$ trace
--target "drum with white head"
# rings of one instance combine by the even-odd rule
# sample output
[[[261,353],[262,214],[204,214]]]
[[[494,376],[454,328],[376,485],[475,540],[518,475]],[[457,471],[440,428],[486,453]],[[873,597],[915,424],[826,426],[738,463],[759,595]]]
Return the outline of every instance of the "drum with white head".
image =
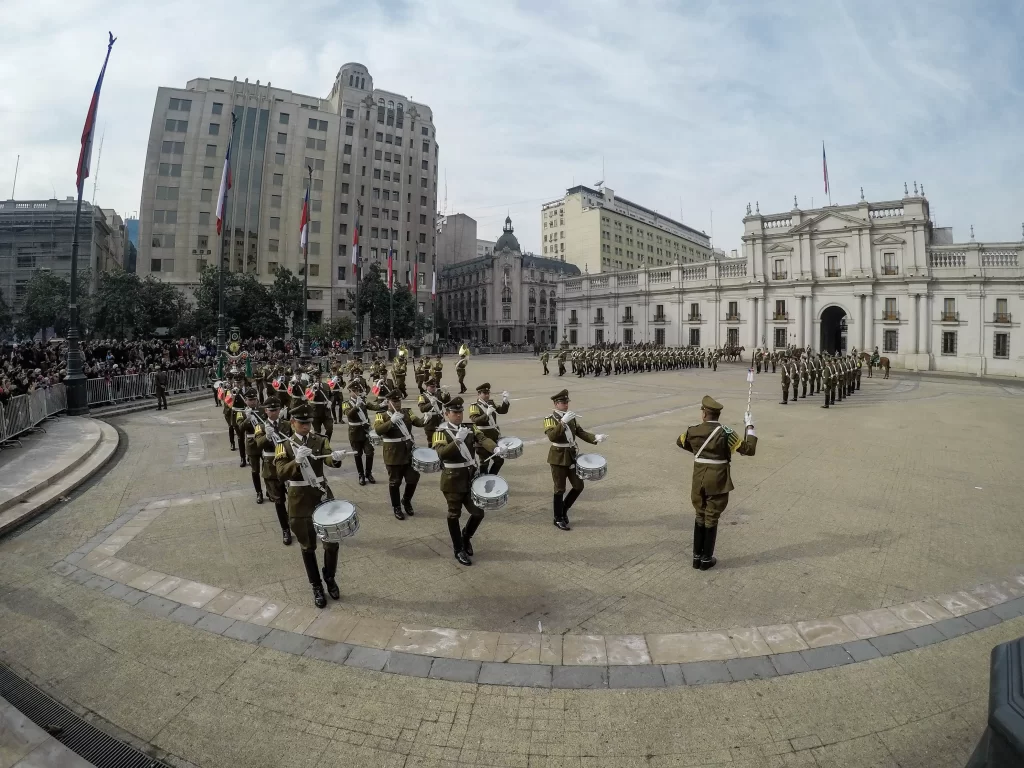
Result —
[[[595,453],[579,455],[576,459],[576,473],[581,479],[596,481],[605,477],[607,473],[607,460],[602,456]]]
[[[522,440],[516,437],[501,437],[496,444],[505,450],[505,458],[510,459],[515,459],[523,456],[524,445]]]
[[[475,505],[485,510],[500,509],[507,504],[509,492],[507,482],[498,475],[484,474],[475,478],[471,486],[471,497]]]
[[[442,463],[436,451],[429,448],[415,448],[412,454],[412,463],[413,469],[421,473],[435,473],[440,471],[442,467]]]
[[[357,509],[352,503],[342,500],[330,500],[320,504],[314,511],[313,518],[313,524],[315,532],[320,540],[327,543],[337,543],[348,537],[352,536],[359,531],[359,518]]]

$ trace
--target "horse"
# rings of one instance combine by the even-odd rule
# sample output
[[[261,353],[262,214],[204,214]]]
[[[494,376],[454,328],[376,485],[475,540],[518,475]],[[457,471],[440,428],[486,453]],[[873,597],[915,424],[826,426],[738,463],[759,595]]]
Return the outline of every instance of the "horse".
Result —
[[[743,346],[726,346],[723,350],[723,356],[727,362],[735,362],[742,357],[742,353],[746,350]]]
[[[869,353],[863,352],[860,355],[860,359],[866,363],[868,367],[868,378],[873,378],[873,370],[872,357]],[[888,357],[880,357],[879,362],[879,367],[884,370],[884,374],[883,379],[888,379],[890,370],[890,361]]]

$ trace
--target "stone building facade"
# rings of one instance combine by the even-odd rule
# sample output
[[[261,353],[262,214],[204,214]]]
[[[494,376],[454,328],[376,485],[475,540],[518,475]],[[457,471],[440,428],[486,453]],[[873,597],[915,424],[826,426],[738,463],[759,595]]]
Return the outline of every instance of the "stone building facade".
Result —
[[[506,218],[504,229],[492,252],[484,256],[448,266],[440,271],[438,282],[438,308],[448,326],[449,337],[481,344],[541,344],[551,346],[557,339],[556,316],[556,285],[559,278],[581,275],[578,267],[558,260],[522,253],[510,218]]]
[[[954,244],[951,230],[932,226],[927,197],[915,187],[900,199],[821,208],[766,215],[748,210],[744,219],[743,256],[660,268],[586,276],[559,281],[557,300],[558,329],[576,346],[601,342],[654,342],[669,345],[769,347],[811,346],[817,350],[871,350],[876,346],[897,368],[1024,376],[1024,336],[1020,330],[1024,307],[1024,242],[978,242],[972,230],[970,240]]]

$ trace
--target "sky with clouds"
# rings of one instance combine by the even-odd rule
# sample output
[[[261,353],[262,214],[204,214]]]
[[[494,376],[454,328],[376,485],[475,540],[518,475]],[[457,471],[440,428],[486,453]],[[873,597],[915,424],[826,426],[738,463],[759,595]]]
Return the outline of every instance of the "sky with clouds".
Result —
[[[1024,58],[1021,54],[1024,6],[1019,0],[893,2],[884,1],[642,0],[309,0],[293,4],[260,0],[1,0],[0,13],[0,198],[9,196],[19,153],[17,198],[72,196],[81,129],[110,28],[118,38],[106,76],[97,128],[105,137],[95,201],[129,215],[139,208],[147,136],[158,85],[183,86],[190,77],[239,77],[326,97],[338,68],[351,60],[367,65],[378,86],[428,104],[433,108],[449,211],[464,211],[479,220],[479,237],[495,239],[508,212],[525,249],[540,251],[539,207],[575,183],[593,184],[601,179],[618,194],[711,233],[720,248],[739,248],[745,205],[757,202],[765,213],[824,203],[820,143],[827,146],[833,201],[884,200],[901,197],[904,183],[923,182],[939,226],[953,225],[958,240],[967,240],[970,224],[982,240],[1019,240],[1024,219]]]

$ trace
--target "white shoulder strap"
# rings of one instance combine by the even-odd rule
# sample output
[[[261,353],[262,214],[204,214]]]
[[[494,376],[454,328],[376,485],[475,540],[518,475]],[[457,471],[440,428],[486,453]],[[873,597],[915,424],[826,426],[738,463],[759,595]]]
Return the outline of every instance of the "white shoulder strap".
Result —
[[[700,448],[695,455],[694,458],[695,461],[700,457],[704,450],[711,441],[719,431],[723,429],[722,425],[718,425],[712,432],[704,442]]]

